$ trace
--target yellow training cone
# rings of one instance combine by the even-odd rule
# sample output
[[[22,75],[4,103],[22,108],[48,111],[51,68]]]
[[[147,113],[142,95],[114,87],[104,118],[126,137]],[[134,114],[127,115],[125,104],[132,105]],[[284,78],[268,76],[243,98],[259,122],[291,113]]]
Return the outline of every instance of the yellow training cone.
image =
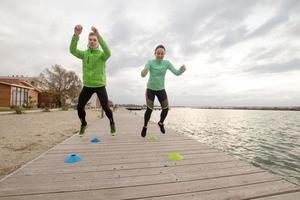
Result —
[[[172,161],[176,161],[183,160],[183,156],[180,154],[176,152],[173,152],[168,155],[168,159]]]
[[[154,135],[150,135],[148,138],[149,141],[156,141],[157,139],[158,138]]]

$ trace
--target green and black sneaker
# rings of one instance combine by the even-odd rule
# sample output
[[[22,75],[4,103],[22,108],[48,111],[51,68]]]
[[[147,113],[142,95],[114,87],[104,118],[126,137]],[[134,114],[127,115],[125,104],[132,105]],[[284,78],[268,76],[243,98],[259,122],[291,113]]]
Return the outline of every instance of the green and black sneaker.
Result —
[[[84,136],[86,128],[87,128],[87,125],[81,125],[79,133],[79,136],[82,137]]]
[[[116,136],[116,130],[115,123],[111,123],[110,126],[111,137],[112,136]]]

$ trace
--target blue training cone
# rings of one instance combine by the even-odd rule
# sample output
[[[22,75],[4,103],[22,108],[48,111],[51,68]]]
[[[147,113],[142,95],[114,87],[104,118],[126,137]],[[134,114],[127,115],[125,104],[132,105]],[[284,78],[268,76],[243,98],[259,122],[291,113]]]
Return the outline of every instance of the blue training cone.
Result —
[[[93,143],[100,143],[100,140],[97,138],[92,139],[90,142]]]
[[[69,156],[63,161],[66,163],[75,163],[81,161],[81,157],[79,155],[73,154]]]

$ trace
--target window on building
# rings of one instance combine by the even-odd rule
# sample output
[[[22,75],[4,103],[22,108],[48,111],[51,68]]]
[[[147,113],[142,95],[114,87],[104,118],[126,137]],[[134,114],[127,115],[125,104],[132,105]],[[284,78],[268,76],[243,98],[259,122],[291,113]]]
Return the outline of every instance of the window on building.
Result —
[[[10,105],[12,106],[16,106],[16,87],[11,87],[11,99],[10,103],[11,101]]]
[[[28,103],[28,91],[29,90],[25,89],[24,96],[24,102],[27,103]]]
[[[24,94],[25,96],[24,88],[19,88],[21,89],[20,96],[20,106],[23,106],[24,100]]]
[[[22,106],[26,103],[28,102],[28,89],[16,87],[11,87],[11,106]]]
[[[21,88],[17,88],[17,99],[16,106],[20,106],[20,102],[21,98],[19,97],[21,97],[20,92],[21,92]]]

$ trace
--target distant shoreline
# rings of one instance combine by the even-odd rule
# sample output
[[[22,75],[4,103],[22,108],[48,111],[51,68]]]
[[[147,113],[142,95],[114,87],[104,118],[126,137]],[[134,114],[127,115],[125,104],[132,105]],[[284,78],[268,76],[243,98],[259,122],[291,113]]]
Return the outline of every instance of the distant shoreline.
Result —
[[[261,110],[280,111],[300,111],[300,106],[286,107],[266,107],[260,106],[262,107],[257,106],[253,107],[241,106],[236,107],[224,106],[171,106],[171,108],[183,108],[202,109],[218,109],[237,110]],[[133,110],[141,110],[146,109],[146,106],[138,105],[119,105],[117,106],[128,108],[126,109]],[[156,109],[160,109],[160,107],[159,106],[155,106]]]
[[[279,111],[300,111],[300,107],[191,107],[189,108],[200,109],[221,109],[238,110],[262,110]]]

